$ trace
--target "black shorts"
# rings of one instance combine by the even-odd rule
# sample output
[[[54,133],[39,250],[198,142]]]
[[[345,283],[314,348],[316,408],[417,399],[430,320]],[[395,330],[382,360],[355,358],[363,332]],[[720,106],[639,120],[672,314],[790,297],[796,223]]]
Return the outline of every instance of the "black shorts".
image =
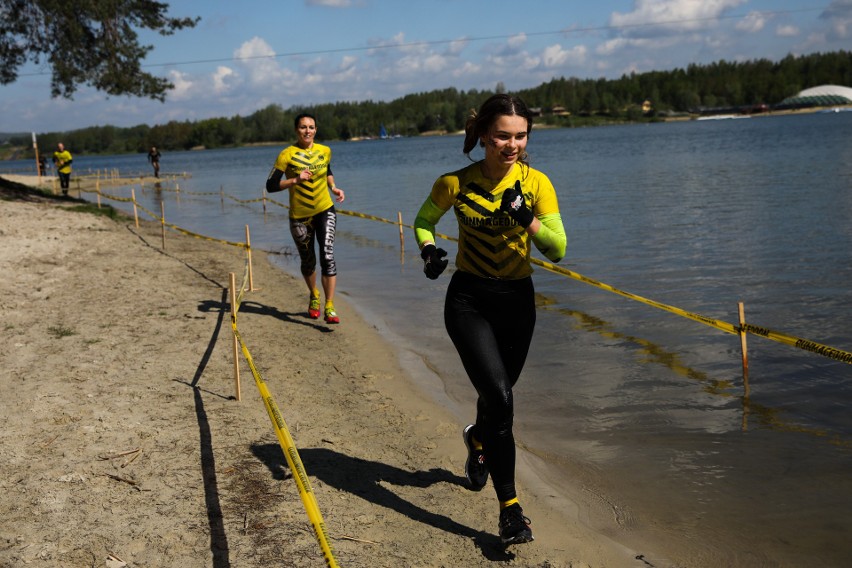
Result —
[[[328,209],[311,217],[296,219],[290,218],[290,230],[300,256],[302,274],[308,276],[316,271],[317,257],[314,242],[319,243],[320,254],[319,259],[322,276],[336,276],[337,272],[334,257],[334,248],[336,225],[336,212],[333,206]]]

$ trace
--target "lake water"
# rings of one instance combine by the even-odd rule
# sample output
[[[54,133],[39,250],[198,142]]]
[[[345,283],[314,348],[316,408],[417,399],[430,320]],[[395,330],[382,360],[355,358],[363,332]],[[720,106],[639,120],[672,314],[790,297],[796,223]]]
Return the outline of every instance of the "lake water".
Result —
[[[846,566],[852,555],[852,366],[749,334],[750,399],[744,403],[739,337],[538,268],[534,276],[540,307],[536,334],[528,363],[516,390],[516,436],[519,444],[544,461],[539,474],[556,487],[565,486],[580,494],[580,514],[590,524],[652,557],[668,558],[682,566]],[[534,131],[529,148],[533,165],[548,174],[556,187],[568,237],[568,252],[562,266],[620,289],[711,318],[737,323],[737,302],[744,302],[747,322],[852,352],[852,112],[712,121]],[[443,327],[442,306],[448,278],[430,281],[424,277],[411,230],[405,230],[405,257],[400,259],[398,227],[343,215],[338,220],[338,289],[397,346],[423,388],[465,422],[472,420],[474,395]],[[174,192],[136,191],[140,202],[157,213],[163,199],[167,221],[206,235],[242,242],[249,224],[254,248],[292,251],[285,210],[271,204],[265,217],[260,206],[188,192],[224,192],[242,199],[258,198],[280,147],[237,149],[163,154],[162,172],[191,172],[180,184],[180,201]],[[437,175],[466,165],[460,136],[331,143],[335,176],[348,197],[340,208],[410,223]],[[76,170],[118,168],[123,172],[151,172],[143,154],[133,156],[75,157]],[[437,230],[457,235],[454,217],[446,215]],[[276,257],[285,271],[298,272],[293,256]],[[597,517],[591,504],[604,505],[607,514]],[[441,243],[454,257],[453,242]]]

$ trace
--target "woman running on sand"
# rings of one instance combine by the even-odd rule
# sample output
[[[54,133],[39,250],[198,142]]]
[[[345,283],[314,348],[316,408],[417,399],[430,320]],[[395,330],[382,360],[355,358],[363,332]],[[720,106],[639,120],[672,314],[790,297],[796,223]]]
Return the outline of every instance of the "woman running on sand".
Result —
[[[435,244],[435,226],[447,210],[454,209],[460,230],[456,267],[447,290],[444,311],[445,325],[478,396],[475,423],[465,427],[462,435],[468,451],[465,472],[472,490],[479,491],[485,486],[490,473],[499,504],[499,536],[505,545],[533,541],[532,533],[517,497],[515,486],[515,444],[513,436],[513,388],[523,368],[531,341],[536,317],[530,260],[531,244],[554,263],[565,255],[566,238],[553,185],[545,175],[529,166],[526,148],[533,122],[532,115],[523,101],[507,94],[493,95],[466,121],[463,151],[467,156],[476,145],[484,148],[484,159],[439,177],[415,219],[415,232],[427,278],[436,279],[447,266],[446,252]]]
[[[330,167],[331,149],[314,141],[317,130],[316,119],[310,114],[299,114],[295,120],[296,142],[280,153],[266,183],[266,190],[271,193],[289,189],[290,219],[290,229],[301,258],[301,271],[309,290],[308,316],[312,319],[318,319],[320,315],[320,293],[316,286],[316,263],[315,241],[319,243],[322,287],[325,295],[324,317],[325,323],[336,324],[340,322],[333,303],[337,274],[334,253],[336,214],[329,190],[335,195],[337,203],[345,200],[344,190],[334,185],[334,176]]]

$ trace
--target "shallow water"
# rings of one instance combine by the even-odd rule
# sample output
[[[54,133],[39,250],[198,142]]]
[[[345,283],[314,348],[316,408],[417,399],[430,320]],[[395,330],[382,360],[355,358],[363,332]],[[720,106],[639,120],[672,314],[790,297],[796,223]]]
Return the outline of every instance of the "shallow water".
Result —
[[[647,541],[662,543],[658,553],[686,565],[844,565],[852,555],[852,484],[848,480],[852,458],[852,366],[752,335],[748,335],[751,397],[744,405],[738,337],[538,268],[534,277],[540,305],[536,335],[526,369],[516,390],[516,432],[519,443],[549,463],[551,481],[576,487],[611,513],[588,521],[645,550]],[[569,241],[564,267],[626,291],[708,317],[736,324],[738,300],[744,302],[748,322],[852,352],[852,136],[852,112],[738,120],[534,131],[529,148],[534,166],[547,173],[556,186]],[[447,279],[425,280],[410,229],[405,231],[405,257],[401,263],[397,226],[341,215],[336,250],[340,273],[338,288],[404,351],[404,360],[430,371],[422,376],[424,388],[466,421],[472,417],[473,393],[443,328],[442,308]],[[181,193],[136,189],[141,202],[157,213],[162,199],[168,221],[204,234],[241,242],[250,224],[253,248],[290,249],[285,210],[270,205],[265,217],[260,206],[191,192],[223,192],[244,199],[258,198],[279,147],[163,154],[162,172],[191,172],[192,177],[179,180]],[[459,136],[332,143],[335,179],[348,193],[343,209],[410,223],[437,175],[466,165]],[[76,157],[77,172],[100,168],[149,172],[143,153],[137,156]],[[448,214],[437,229],[455,236],[455,220]],[[278,258],[284,270],[297,272],[291,257]]]

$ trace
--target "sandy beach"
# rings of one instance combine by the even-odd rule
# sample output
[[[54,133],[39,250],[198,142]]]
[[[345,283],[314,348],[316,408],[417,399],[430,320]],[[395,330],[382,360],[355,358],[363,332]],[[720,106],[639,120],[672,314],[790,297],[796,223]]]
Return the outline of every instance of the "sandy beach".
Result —
[[[7,188],[0,193],[0,259],[3,314],[0,393],[3,403],[0,436],[0,567],[197,567],[324,566],[323,556],[247,363],[240,357],[241,401],[235,399],[232,334],[229,316],[228,273],[242,277],[246,253],[240,248],[169,232],[163,249],[160,225],[75,211],[77,199],[54,199]],[[339,295],[336,304],[343,323],[334,327],[306,318],[304,283],[274,267],[262,253],[253,254],[254,291],[245,294],[238,319],[239,331],[286,421],[312,485],[339,566],[386,567],[468,567],[501,565],[548,568],[659,567],[668,565],[587,527],[577,507],[551,507],[566,500],[548,493],[547,484],[521,484],[519,490],[536,542],[504,549],[496,535],[497,507],[491,483],[479,494],[465,488],[462,424],[418,390],[392,347]],[[2,176],[12,181],[32,183],[36,178]]]

